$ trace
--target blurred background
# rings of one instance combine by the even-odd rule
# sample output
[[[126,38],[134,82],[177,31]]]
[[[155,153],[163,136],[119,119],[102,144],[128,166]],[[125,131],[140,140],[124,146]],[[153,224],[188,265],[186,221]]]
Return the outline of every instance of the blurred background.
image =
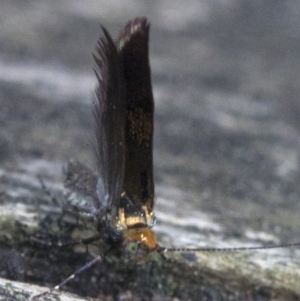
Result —
[[[146,16],[151,24],[150,39],[150,58],[156,110],[155,115],[154,166],[157,196],[155,210],[158,220],[156,228],[161,245],[196,247],[202,246],[225,247],[291,242],[299,240],[300,218],[300,168],[299,164],[300,144],[299,134],[300,128],[300,84],[300,4],[296,1],[222,0],[159,0],[147,1],[135,0],[35,1],[11,0],[1,2],[0,21],[0,161],[1,167],[0,190],[9,195],[31,194],[30,186],[39,187],[34,176],[41,175],[48,181],[49,188],[61,190],[62,186],[61,166],[71,158],[91,165],[91,95],[95,85],[92,55],[103,24],[115,38],[128,20],[141,15]],[[288,251],[278,254],[283,261],[298,264]],[[20,185],[2,180],[14,176]]]

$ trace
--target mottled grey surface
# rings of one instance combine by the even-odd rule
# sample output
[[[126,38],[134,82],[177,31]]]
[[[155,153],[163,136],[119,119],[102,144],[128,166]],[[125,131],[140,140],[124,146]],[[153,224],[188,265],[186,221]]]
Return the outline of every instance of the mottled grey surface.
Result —
[[[52,189],[58,191],[61,187],[61,167],[70,157],[88,164],[92,162],[89,141],[91,126],[90,98],[95,82],[92,70],[92,53],[100,33],[99,23],[103,24],[115,36],[128,20],[139,15],[146,15],[151,23],[150,54],[154,92],[156,102],[154,155],[157,198],[155,210],[158,218],[157,230],[161,244],[172,246],[195,246],[229,247],[292,242],[300,240],[300,168],[299,164],[300,142],[300,99],[300,4],[294,1],[260,1],[256,0],[220,1],[172,1],[102,1],[98,0],[72,1],[33,1],[11,0],[1,2],[0,21],[0,159],[1,165],[0,191],[13,197],[34,194],[32,187],[39,188],[35,175],[42,175]],[[294,273],[300,267],[299,252],[283,251],[265,252],[262,260],[251,253],[249,261],[271,270],[278,264],[292,266]],[[299,288],[294,293],[300,295]]]

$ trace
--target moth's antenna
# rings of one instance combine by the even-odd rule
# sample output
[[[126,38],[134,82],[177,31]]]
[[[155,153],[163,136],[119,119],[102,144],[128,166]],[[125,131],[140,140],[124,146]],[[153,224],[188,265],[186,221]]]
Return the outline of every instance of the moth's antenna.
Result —
[[[88,269],[96,263],[100,261],[101,261],[102,257],[99,255],[85,265],[80,268],[77,270],[71,275],[58,285],[55,286],[51,291],[54,289],[56,290],[60,290],[63,286],[71,280],[73,279],[79,274],[85,270]]]
[[[75,278],[80,273],[94,265],[96,263],[100,261],[101,261],[102,257],[99,255],[85,265],[80,268],[58,285],[57,285],[54,287],[45,292],[31,296],[29,300],[31,301],[36,300],[36,299],[51,293],[55,290],[59,290],[67,283],[71,280]]]
[[[274,249],[285,248],[294,247],[298,247],[300,246],[300,242],[295,242],[297,243],[290,243],[278,245],[264,246],[243,247],[223,248],[165,248],[159,247],[158,251],[166,253],[167,252],[195,252],[233,252],[244,251],[257,250]]]

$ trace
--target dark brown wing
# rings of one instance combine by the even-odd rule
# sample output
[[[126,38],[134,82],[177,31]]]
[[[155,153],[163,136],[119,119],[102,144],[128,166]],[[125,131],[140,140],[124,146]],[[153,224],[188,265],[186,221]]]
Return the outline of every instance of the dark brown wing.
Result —
[[[123,183],[124,190],[135,206],[146,205],[149,211],[152,211],[154,194],[153,167],[153,122],[154,104],[152,92],[151,78],[148,54],[149,25],[145,17],[140,17],[128,22],[120,36],[118,42],[118,46],[123,65],[124,78],[126,83],[126,122],[125,139],[126,143],[125,156],[125,171]]]
[[[94,115],[96,126],[96,152],[99,177],[97,185],[97,191],[98,199],[95,200],[95,206],[101,213],[108,212],[115,217],[117,209],[117,203],[120,198],[124,176],[125,136],[125,120],[126,108],[124,79],[122,63],[121,59],[115,44],[107,31],[103,27],[103,34],[98,42],[97,49],[97,54],[94,58],[96,63],[95,73],[97,77],[98,84],[94,94]]]

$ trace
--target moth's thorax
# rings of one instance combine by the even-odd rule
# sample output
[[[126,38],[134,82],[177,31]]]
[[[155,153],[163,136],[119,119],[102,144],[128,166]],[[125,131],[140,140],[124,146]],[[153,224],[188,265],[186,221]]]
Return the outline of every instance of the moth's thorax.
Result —
[[[151,229],[147,227],[142,227],[144,228],[137,228],[124,230],[122,233],[123,239],[123,245],[127,245],[132,242],[138,242],[144,245],[151,250],[153,250],[157,248],[156,238],[154,233]]]

